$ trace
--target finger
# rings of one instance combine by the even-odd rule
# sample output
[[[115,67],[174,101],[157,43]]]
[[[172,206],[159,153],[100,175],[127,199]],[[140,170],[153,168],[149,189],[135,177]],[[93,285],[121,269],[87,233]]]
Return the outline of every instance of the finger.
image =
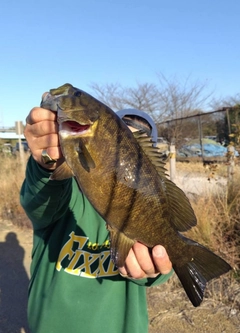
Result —
[[[172,264],[164,247],[160,245],[158,245],[154,247],[152,251],[152,255],[155,266],[158,272],[159,272],[162,274],[169,274],[172,268]]]
[[[24,134],[26,138],[27,139],[31,137],[39,138],[50,134],[57,134],[58,130],[58,125],[55,121],[43,120],[43,121],[35,123],[31,125],[27,124],[24,130]]]
[[[42,153],[44,149],[50,157],[55,160],[59,160],[63,157],[61,149],[59,143],[59,138],[57,134],[52,134],[48,135],[42,136],[38,138],[37,137],[33,138],[30,144],[29,145],[31,151],[31,147],[33,147],[32,152],[32,154],[35,160],[42,165]]]
[[[144,245],[138,242],[133,245],[133,250],[138,263],[144,273],[149,276],[155,276],[157,272],[148,248]]]
[[[139,264],[132,247],[132,249],[130,250],[125,262],[125,268],[128,273],[129,276],[135,279],[141,279],[145,277],[146,277],[146,275]]]
[[[30,112],[26,120],[26,126],[24,132],[24,134],[27,140],[33,157],[39,164],[45,168],[53,170],[55,168],[63,162],[62,153],[60,148],[58,132],[57,116],[56,112],[54,112],[38,107],[34,107]],[[46,152],[52,159],[57,160],[57,163],[51,164],[46,164],[42,157],[43,150],[47,151]]]
[[[48,154],[51,158],[56,160],[60,160],[63,156],[61,149],[61,147],[59,146],[55,146],[53,147],[47,147],[46,150]]]
[[[36,131],[26,130],[25,132],[25,136],[28,142],[30,150],[31,150],[32,156],[42,167],[49,169],[53,169],[60,165],[63,160],[59,160],[63,157],[61,149],[59,143],[59,137],[57,133],[49,134],[40,136],[36,136],[36,132],[38,133],[42,133],[42,130],[38,131],[36,127]],[[43,150],[45,150],[49,156],[53,159],[58,161],[56,164],[52,165],[48,165],[46,166],[42,158],[42,154]],[[35,125],[30,125],[28,126],[32,127]]]
[[[121,267],[118,268],[120,275],[122,275],[124,277],[128,277],[128,273],[125,266]]]
[[[47,147],[49,148],[36,150],[32,153],[32,156],[36,162],[46,169],[53,170],[57,168],[59,166],[64,162],[64,159],[60,147]],[[43,152],[47,153],[52,160],[55,160],[55,163],[50,163],[52,164],[46,163],[46,162],[43,158]]]
[[[32,125],[39,122],[43,120],[47,120],[56,121],[57,117],[57,113],[49,110],[38,107],[36,107],[32,109],[26,119],[26,123],[30,125]]]
[[[59,138],[57,134],[53,133],[54,134],[49,134],[41,136],[36,136],[31,138],[31,142],[29,139],[29,144],[31,150],[31,146],[33,146],[35,150],[41,150],[46,149],[52,147],[58,147],[59,145]]]

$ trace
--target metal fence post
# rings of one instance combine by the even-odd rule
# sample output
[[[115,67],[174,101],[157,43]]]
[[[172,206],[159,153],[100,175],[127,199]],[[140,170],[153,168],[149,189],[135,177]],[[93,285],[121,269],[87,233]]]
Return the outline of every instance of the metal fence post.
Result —
[[[170,155],[169,153],[170,157],[170,178],[173,182],[175,180],[176,176],[176,154],[175,145],[170,145]]]
[[[22,145],[21,135],[23,134],[23,125],[22,121],[17,121],[16,120],[15,125],[16,134],[18,134],[18,138],[19,150],[20,163],[22,170],[23,174],[25,171],[26,163],[25,158],[24,147]]]
[[[227,148],[228,153],[227,151],[228,168],[228,181],[232,181],[233,176],[234,172],[235,160],[235,148],[234,146],[230,144]]]

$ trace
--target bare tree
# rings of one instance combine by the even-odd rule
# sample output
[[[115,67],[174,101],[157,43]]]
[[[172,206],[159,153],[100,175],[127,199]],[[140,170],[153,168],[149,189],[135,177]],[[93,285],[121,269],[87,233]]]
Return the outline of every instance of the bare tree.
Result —
[[[123,100],[123,96],[124,90],[119,83],[111,84],[100,85],[96,83],[92,83],[90,86],[96,94],[96,97],[104,103],[110,107],[115,110],[118,110],[123,109],[123,104],[124,106]]]
[[[158,84],[148,83],[137,83],[137,87],[122,87],[119,83],[102,85],[94,83],[90,86],[97,95],[98,98],[113,109],[118,110],[126,108],[134,108],[148,112],[157,123],[169,119],[174,119],[196,113],[208,100],[211,94],[206,94],[205,91],[206,85],[199,82],[191,83],[189,77],[182,83],[175,77],[168,79],[161,73],[158,76]]]
[[[210,104],[213,109],[217,110],[222,108],[223,107],[232,107],[238,105],[240,105],[240,93],[239,93],[234,96],[230,96],[225,98],[215,99],[212,100]]]
[[[146,84],[137,83],[137,87],[128,87],[124,88],[118,84],[108,84],[100,86],[96,83],[92,83],[91,87],[96,93],[98,98],[113,109],[118,110],[128,108],[133,108],[148,112],[154,117],[154,112],[158,109],[159,93],[158,89],[155,84],[151,84],[145,83]]]
[[[119,83],[113,84],[100,85],[96,83],[91,84],[91,87],[99,99],[109,106],[114,110],[118,110],[128,108],[134,108],[148,112],[152,117],[156,124],[179,118],[184,117],[201,112],[201,107],[205,106],[212,93],[205,94],[206,84],[198,82],[191,82],[189,77],[183,82],[181,82],[175,77],[168,79],[161,73],[158,76],[158,84],[148,83],[137,83],[136,87],[122,87]],[[168,139],[174,142],[179,141],[186,133],[183,128],[182,123],[178,121],[167,128]],[[162,136],[162,127],[159,126],[159,135]]]
[[[206,93],[206,84],[198,81],[192,82],[190,81],[190,77],[187,77],[182,83],[175,77],[168,79],[162,73],[158,74],[159,84],[159,120],[163,121],[167,119],[174,119],[188,116],[196,113],[200,111],[208,102],[208,100],[213,93]]]

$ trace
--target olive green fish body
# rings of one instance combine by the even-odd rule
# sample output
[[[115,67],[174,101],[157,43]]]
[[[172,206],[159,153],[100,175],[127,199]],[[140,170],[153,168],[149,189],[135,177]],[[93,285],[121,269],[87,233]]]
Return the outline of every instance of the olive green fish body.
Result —
[[[170,213],[165,181],[169,182],[166,177],[160,178],[159,173],[138,143],[130,131],[115,114],[111,112],[98,121],[98,127],[95,131],[93,136],[82,138],[72,136],[65,140],[61,135],[60,131],[61,144],[63,153],[75,176],[82,190],[94,207],[111,227],[123,233],[129,238],[135,241],[139,241],[150,247],[159,244],[163,244],[167,249],[172,259],[176,262],[181,259],[182,253],[171,250],[176,243],[176,238],[184,247],[185,243],[178,236],[176,231],[172,226],[169,220]],[[90,153],[95,165],[91,170],[79,163],[79,141]],[[192,224],[195,225],[195,217],[189,205],[192,215]],[[119,254],[117,265],[122,265],[125,259],[120,260]],[[104,136],[100,129],[104,127]],[[169,245],[170,240],[174,243]],[[75,119],[72,115],[71,119]]]
[[[122,266],[131,247],[137,241],[141,242],[151,248],[160,243],[166,248],[175,270],[186,292],[194,306],[198,306],[202,302],[205,286],[208,281],[228,271],[231,267],[222,259],[201,245],[179,234],[196,225],[196,218],[188,199],[182,190],[169,180],[165,173],[164,165],[159,154],[147,137],[141,133],[133,134],[124,123],[111,109],[83,91],[82,91],[67,84],[51,91],[42,102],[41,106],[58,112],[59,133],[61,148],[67,164],[62,165],[52,174],[52,179],[62,179],[74,175],[81,189],[93,206],[107,223],[111,238],[111,251],[113,260],[118,266]]]

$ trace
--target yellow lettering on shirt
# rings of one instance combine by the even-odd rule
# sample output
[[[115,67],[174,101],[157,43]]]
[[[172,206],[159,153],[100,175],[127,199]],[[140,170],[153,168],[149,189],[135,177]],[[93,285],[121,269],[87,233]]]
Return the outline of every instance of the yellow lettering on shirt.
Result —
[[[60,252],[58,260],[56,266],[56,268],[59,272],[62,268],[63,260],[64,260],[64,270],[66,273],[78,276],[90,278],[95,278],[102,277],[113,276],[118,274],[118,270],[113,263],[110,257],[110,243],[107,239],[103,244],[93,243],[89,241],[87,237],[75,235],[72,231],[69,236],[69,240],[64,244]],[[63,259],[68,259],[66,261]],[[102,252],[95,252],[100,251]]]
[[[73,256],[74,256],[74,251],[72,250],[74,242],[76,242],[78,243],[78,247],[79,249],[83,248],[86,242],[87,242],[87,238],[82,236],[77,236],[73,233],[75,232],[71,232],[69,236],[70,236],[70,238],[65,244],[62,248],[59,255],[58,261],[56,265],[56,268],[59,272],[62,268],[61,263],[66,256],[70,261]]]

